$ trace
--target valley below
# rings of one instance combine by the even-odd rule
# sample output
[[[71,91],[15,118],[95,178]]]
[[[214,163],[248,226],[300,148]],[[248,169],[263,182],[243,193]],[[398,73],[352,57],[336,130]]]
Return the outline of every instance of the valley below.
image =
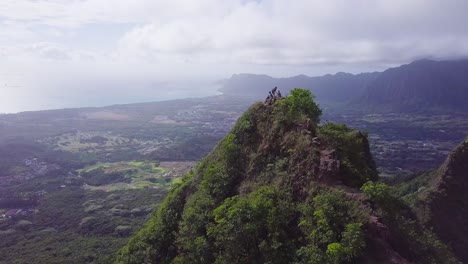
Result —
[[[463,113],[450,115],[444,114],[405,113],[391,112],[380,112],[365,110],[330,108],[325,108],[322,120],[346,124],[351,127],[368,132],[371,151],[379,170],[380,176],[389,176],[406,175],[435,168],[442,163],[446,157],[465,137],[468,130],[468,115]]]
[[[127,242],[130,236],[140,229],[165,197],[170,188],[203,157],[228,133],[238,118],[253,102],[263,98],[235,96],[214,96],[214,97],[92,108],[69,109],[0,115],[0,263],[27,263],[32,258],[41,263],[90,263],[103,262]],[[367,131],[373,156],[377,164],[380,176],[391,177],[408,175],[436,168],[456,145],[463,140],[468,129],[468,115],[460,114],[456,115],[404,114],[393,112],[379,112],[341,107],[327,106],[324,102],[321,122],[343,123],[353,128]]]

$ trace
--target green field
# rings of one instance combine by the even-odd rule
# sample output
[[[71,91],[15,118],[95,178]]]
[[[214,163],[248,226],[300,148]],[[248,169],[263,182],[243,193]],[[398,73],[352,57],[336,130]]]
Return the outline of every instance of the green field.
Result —
[[[161,167],[159,167],[157,162],[145,161],[121,161],[123,162],[105,163],[100,163],[77,170],[77,175],[84,180],[85,188],[91,190],[97,190],[112,191],[128,189],[149,188],[166,188],[170,187],[174,177],[171,177],[170,169]],[[99,178],[99,180],[95,180],[95,178]]]

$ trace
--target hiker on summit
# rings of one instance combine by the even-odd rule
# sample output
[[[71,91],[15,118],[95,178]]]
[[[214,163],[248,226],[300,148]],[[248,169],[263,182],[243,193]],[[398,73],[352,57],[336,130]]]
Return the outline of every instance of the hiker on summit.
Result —
[[[269,94],[265,100],[265,105],[272,105],[276,100],[281,99],[282,99],[282,97],[281,93],[277,87],[275,86],[270,92],[269,90]]]

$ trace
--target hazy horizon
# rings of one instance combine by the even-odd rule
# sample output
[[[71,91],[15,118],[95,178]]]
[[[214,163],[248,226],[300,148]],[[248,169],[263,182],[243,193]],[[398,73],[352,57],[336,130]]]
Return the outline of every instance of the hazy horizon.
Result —
[[[33,96],[16,96],[12,101],[5,100],[0,106],[0,114],[11,114],[29,111],[51,110],[69,108],[100,107],[123,104],[141,103],[163,101],[178,99],[205,97],[221,94],[218,90],[221,86],[208,82],[193,82],[189,83],[170,83],[150,84],[140,85],[136,87],[127,84],[119,85],[105,84],[106,86],[114,88],[112,94],[97,94],[91,95],[87,93],[79,94],[58,94],[54,96],[49,95],[42,97],[37,95]],[[166,92],[160,92],[163,88]],[[192,87],[198,87],[196,90]]]
[[[343,71],[353,73],[379,71],[423,58],[440,59],[454,59],[468,56],[468,18],[465,13],[468,8],[468,2],[462,0],[436,1],[389,1],[318,1],[300,0],[293,3],[279,0],[238,0],[226,1],[204,0],[195,1],[109,0],[35,0],[4,0],[0,5],[0,112],[11,112],[68,107],[91,106],[182,98],[213,93],[210,83],[238,73],[266,74],[276,77],[287,77],[301,74],[315,76]]]

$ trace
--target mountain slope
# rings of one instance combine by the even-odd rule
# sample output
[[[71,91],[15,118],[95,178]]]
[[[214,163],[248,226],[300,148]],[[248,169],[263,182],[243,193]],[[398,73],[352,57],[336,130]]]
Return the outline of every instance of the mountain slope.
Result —
[[[452,151],[452,152],[438,169],[421,174],[414,178],[399,184],[397,191],[399,196],[401,196],[411,204],[422,223],[433,229],[440,239],[452,248],[456,256],[464,263],[468,263],[468,256],[466,249],[468,246],[468,219],[468,194],[466,190],[468,187],[468,138]]]
[[[368,86],[361,97],[355,101],[355,105],[364,105],[379,108],[386,107],[396,110],[426,110],[432,108],[445,108],[463,110],[468,110],[468,67],[468,60],[445,61],[420,60],[409,64],[394,68],[390,68],[382,73],[372,82]]]
[[[468,138],[452,152],[442,166],[436,171],[432,181],[432,187],[422,199],[424,217],[428,224],[434,227],[434,231],[439,235],[441,239],[452,247],[455,253],[464,263],[468,263],[468,253],[466,250],[468,247],[468,192],[466,191],[468,188]]]
[[[225,80],[223,86],[220,91],[226,94],[237,94],[250,95],[256,97],[264,96],[270,90],[276,86],[280,88],[282,92],[287,93],[293,89],[298,87],[307,89],[311,91],[316,95],[319,102],[334,103],[344,103],[362,93],[369,83],[377,77],[380,73],[364,73],[355,75],[341,72],[333,75],[329,74],[323,76],[311,77],[304,75],[300,75],[288,78],[274,78],[266,75],[244,74],[238,74],[234,75],[229,79]]]
[[[118,254],[116,263],[361,263],[456,263],[450,251],[434,237],[430,231],[419,225],[412,213],[398,198],[392,196],[385,185],[373,183],[377,178],[377,173],[370,153],[366,134],[340,125],[328,123],[321,127],[317,126],[321,111],[313,101],[309,91],[297,89],[284,99],[276,101],[273,105],[255,104],[240,118],[234,128],[205,159],[174,188],[148,223]],[[363,194],[358,190],[362,186]]]

